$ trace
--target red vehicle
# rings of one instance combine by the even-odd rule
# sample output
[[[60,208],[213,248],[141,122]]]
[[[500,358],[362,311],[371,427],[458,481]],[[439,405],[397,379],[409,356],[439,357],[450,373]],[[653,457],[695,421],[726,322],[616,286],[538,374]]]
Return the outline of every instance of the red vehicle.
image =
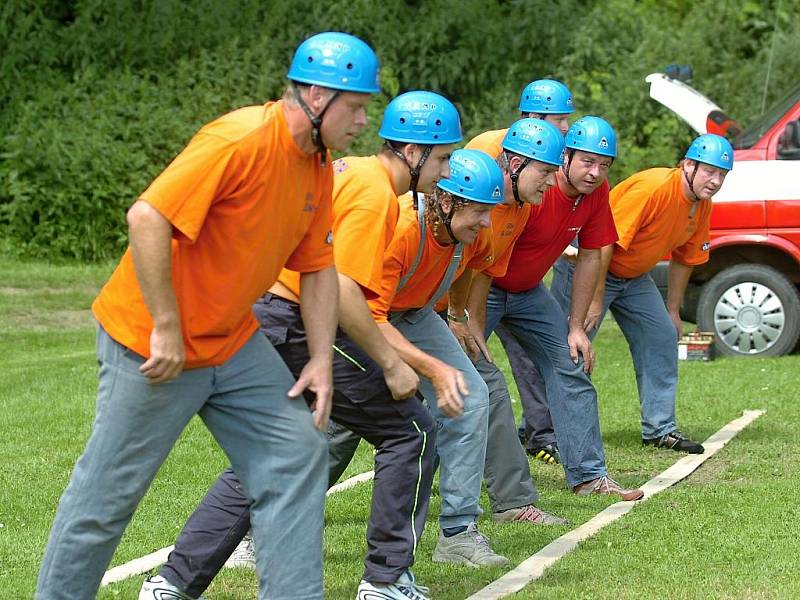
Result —
[[[649,75],[650,95],[682,118],[699,133],[715,133],[728,136],[735,149],[734,167],[713,199],[709,263],[695,269],[682,308],[682,318],[698,324],[701,330],[715,332],[717,353],[739,356],[776,356],[789,353],[796,347],[800,333],[800,188],[800,85],[766,112],[751,126],[743,130],[709,100],[681,81],[659,73]],[[660,285],[666,281],[663,266],[653,274]]]

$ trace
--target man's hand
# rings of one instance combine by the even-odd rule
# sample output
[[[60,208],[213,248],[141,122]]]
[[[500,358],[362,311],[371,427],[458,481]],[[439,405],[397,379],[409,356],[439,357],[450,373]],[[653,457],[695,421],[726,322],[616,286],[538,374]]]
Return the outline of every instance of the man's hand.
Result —
[[[175,378],[182,372],[185,359],[185,351],[180,325],[177,321],[173,324],[153,327],[150,337],[150,358],[139,367],[139,371],[150,380],[151,384],[159,384]]]
[[[414,395],[419,385],[419,378],[416,372],[406,363],[398,357],[396,362],[389,367],[383,370],[385,382],[391,393],[394,400],[404,400]]]
[[[670,317],[676,329],[677,338],[679,341],[683,334],[683,322],[678,312],[676,311],[669,311]]]
[[[489,363],[493,362],[492,356],[483,336],[482,329],[471,319],[463,323],[447,320],[451,331],[467,354],[475,362],[479,357],[481,352]]]
[[[591,342],[588,338],[583,328],[577,326],[573,328],[571,325],[568,336],[568,343],[570,355],[574,363],[577,364],[581,355],[584,361],[583,371],[590,375],[594,367],[595,357]]]
[[[561,257],[565,260],[573,264],[576,264],[578,256],[578,248],[569,244],[563,251]]]
[[[468,389],[462,373],[458,370],[438,360],[433,371],[429,376],[435,392],[437,405],[440,411],[447,416],[453,418],[460,416],[463,412],[463,405],[462,396],[468,394]]]
[[[590,332],[598,327],[600,322],[600,318],[602,314],[602,301],[593,300],[590,305],[584,323],[584,332]]]
[[[314,426],[321,431],[327,432],[329,418],[331,410],[333,389],[332,384],[332,365],[330,359],[311,358],[301,372],[299,377],[294,385],[288,392],[288,396],[293,399],[299,397],[307,389],[316,394],[316,400],[309,406],[314,412]]]

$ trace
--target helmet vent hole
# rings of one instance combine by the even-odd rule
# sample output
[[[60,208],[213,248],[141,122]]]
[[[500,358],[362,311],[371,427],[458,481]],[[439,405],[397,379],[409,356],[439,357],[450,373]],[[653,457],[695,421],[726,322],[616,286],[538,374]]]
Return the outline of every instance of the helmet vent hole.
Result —
[[[405,124],[406,120],[404,117],[400,117],[400,119],[399,119],[401,124]]]
[[[353,63],[348,63],[346,66],[346,67],[348,70],[352,70],[353,68]]]
[[[308,56],[307,58],[307,62],[310,63],[311,63],[315,60],[314,59],[312,56]]]
[[[434,134],[434,139],[438,139],[438,134]]]
[[[542,141],[541,140],[537,140],[537,145],[542,145]]]
[[[442,122],[441,119],[436,119],[435,124],[437,126],[441,126]]]
[[[465,182],[469,182],[471,178],[467,175],[466,177],[465,175]]]

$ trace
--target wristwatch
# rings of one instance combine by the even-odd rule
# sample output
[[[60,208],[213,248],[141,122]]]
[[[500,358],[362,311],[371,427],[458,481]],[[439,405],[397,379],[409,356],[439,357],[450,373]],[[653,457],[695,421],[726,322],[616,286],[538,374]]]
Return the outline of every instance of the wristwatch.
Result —
[[[464,309],[464,316],[457,316],[453,314],[448,311],[447,316],[448,321],[459,323],[465,323],[469,321],[469,315],[468,311]]]

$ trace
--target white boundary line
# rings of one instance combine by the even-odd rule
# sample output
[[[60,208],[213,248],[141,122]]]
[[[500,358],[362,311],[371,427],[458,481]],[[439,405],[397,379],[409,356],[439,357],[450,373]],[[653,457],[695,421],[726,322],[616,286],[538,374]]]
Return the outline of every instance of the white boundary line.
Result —
[[[104,575],[101,582],[101,587],[126,579],[132,576],[142,574],[166,562],[169,554],[175,546],[168,546],[155,552],[133,560],[108,570]],[[368,471],[349,478],[333,486],[326,492],[327,496],[352,488],[361,483],[374,479],[374,471]]]
[[[635,502],[619,502],[610,506],[579,527],[558,538],[524,561],[514,569],[467,598],[467,600],[494,600],[508,596],[521,590],[532,581],[541,577],[546,569],[575,548],[580,542],[593,536],[600,530],[629,512],[635,505],[641,503],[685,478],[728,443],[733,437],[766,412],[762,410],[744,411],[743,416],[732,421],[704,441],[705,454],[686,456],[641,487],[645,494],[642,500]]]

